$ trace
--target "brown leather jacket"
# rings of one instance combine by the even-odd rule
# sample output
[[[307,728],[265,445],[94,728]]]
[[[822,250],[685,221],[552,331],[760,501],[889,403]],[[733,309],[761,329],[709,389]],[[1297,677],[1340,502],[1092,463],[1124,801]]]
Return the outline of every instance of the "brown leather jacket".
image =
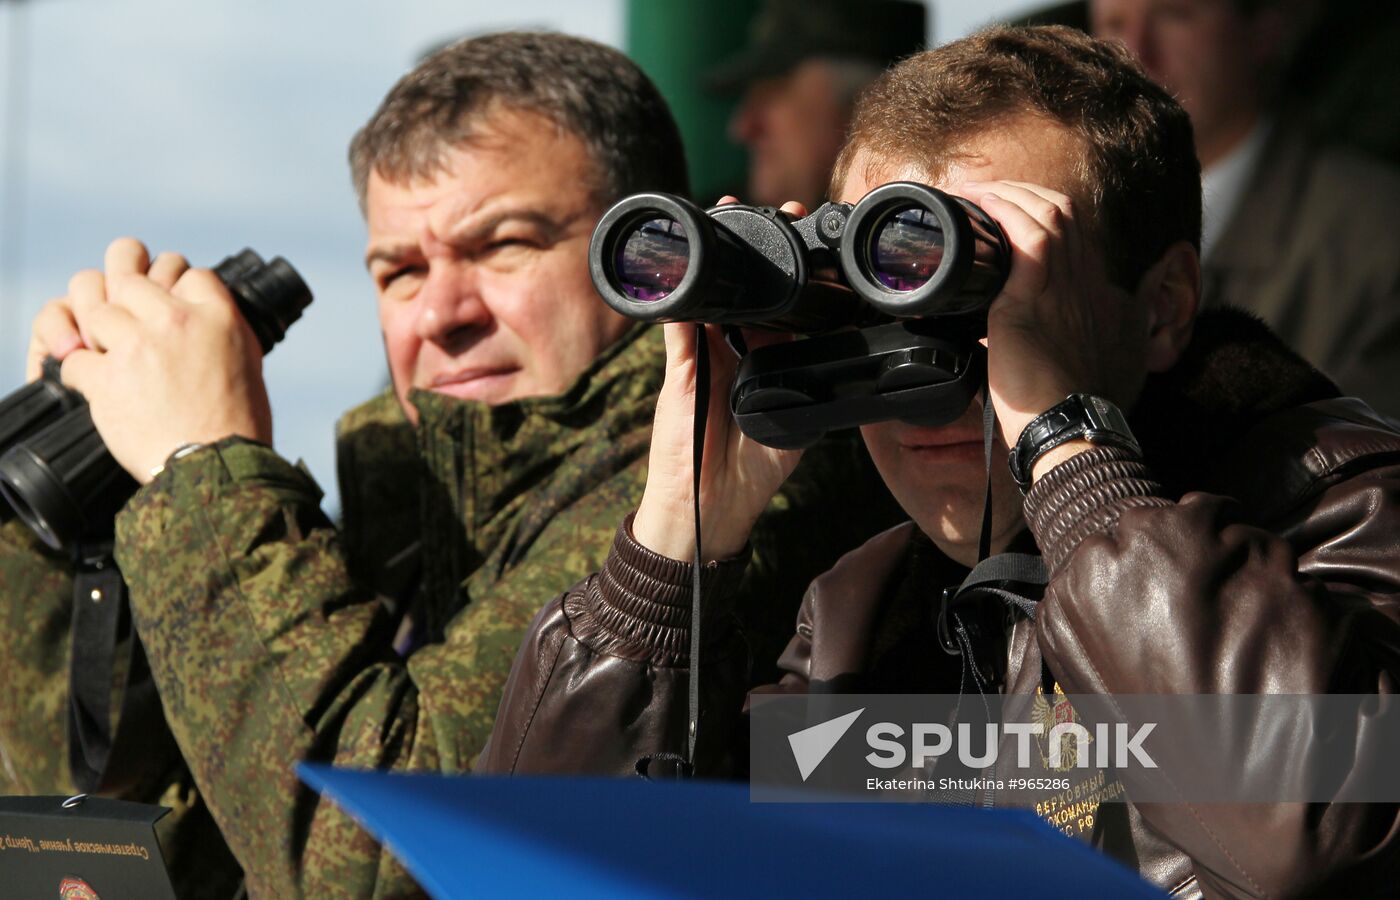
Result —
[[[1252,320],[1229,312],[1203,315],[1190,353],[1171,373],[1151,380],[1133,416],[1145,458],[1104,447],[1081,454],[1039,480],[1025,502],[1025,519],[1053,574],[1035,620],[1020,618],[1006,639],[1005,691],[1032,693],[1041,682],[1043,660],[1067,693],[1393,693],[1400,664],[1400,433],[1358,401],[1335,397],[1335,389]],[[582,582],[540,613],[518,655],[492,736],[476,771],[630,774],[639,756],[686,748],[690,566],[659,557],[634,543],[624,524],[602,572]],[[1393,804],[1103,806],[1093,840],[1177,896],[1289,896],[1310,892],[1391,893],[1400,878],[1400,813]],[[873,538],[812,584],[780,666],[785,674],[769,691],[956,692],[959,668],[939,647],[929,623],[938,589],[961,579],[957,568],[906,524]],[[697,772],[740,776],[746,764],[743,642],[728,622],[730,595],[745,562],[712,563],[703,573],[708,627]],[[1248,758],[1208,762],[1248,767]]]

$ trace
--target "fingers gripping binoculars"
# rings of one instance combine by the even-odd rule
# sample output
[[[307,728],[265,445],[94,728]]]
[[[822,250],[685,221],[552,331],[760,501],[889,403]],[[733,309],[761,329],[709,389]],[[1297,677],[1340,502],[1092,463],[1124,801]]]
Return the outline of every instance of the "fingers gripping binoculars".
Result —
[[[796,221],[775,209],[732,205],[703,210],[679,196],[653,193],[628,196],[603,215],[590,242],[590,276],[607,305],[627,317],[652,322],[692,321],[809,334],[806,339],[759,348],[744,355],[730,399],[732,412],[744,433],[772,447],[807,447],[831,429],[894,419],[935,427],[960,417],[981,385],[986,360],[977,339],[985,334],[987,308],[1000,291],[1010,269],[1010,246],[1000,226],[975,204],[919,183],[898,182],[879,186],[855,204],[831,203]]]
[[[51,358],[44,363],[44,376],[0,400],[0,522],[17,514],[46,544],[55,549],[73,548],[78,542],[110,537],[115,515],[136,490],[136,483],[108,452],[93,424],[87,403],[81,395],[60,383],[58,362]],[[249,248],[221,262],[212,270],[232,294],[240,312],[257,337],[264,354],[280,341],[312,300],[311,293],[295,269],[280,256],[269,263]]]

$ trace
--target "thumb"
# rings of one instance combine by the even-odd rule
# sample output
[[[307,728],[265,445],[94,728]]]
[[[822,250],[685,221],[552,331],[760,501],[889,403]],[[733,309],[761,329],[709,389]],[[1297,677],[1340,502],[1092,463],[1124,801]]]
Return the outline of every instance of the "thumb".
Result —
[[[739,358],[726,340],[723,328],[716,325],[705,325],[705,333],[708,349],[708,359],[710,378],[712,419],[714,415],[714,408],[718,405],[727,416],[728,410],[728,394],[737,373]]]
[[[662,325],[666,352],[666,379],[669,384],[676,376],[693,382],[696,353],[695,323],[683,322],[675,322]]]

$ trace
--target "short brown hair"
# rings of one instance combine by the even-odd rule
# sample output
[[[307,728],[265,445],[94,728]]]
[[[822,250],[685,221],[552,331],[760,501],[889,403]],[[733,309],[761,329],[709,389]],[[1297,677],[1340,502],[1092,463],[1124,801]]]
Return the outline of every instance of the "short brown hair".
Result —
[[[643,189],[689,194],[685,157],[678,129],[661,94],[643,72],[621,52],[590,40],[548,32],[506,32],[462,40],[436,51],[400,79],[350,145],[349,157],[354,185],[363,212],[369,173],[397,182],[441,174],[446,151],[470,141],[483,116],[498,108],[540,114],[583,142],[596,169],[594,189],[602,205]]]
[[[1108,258],[1109,274],[1117,284],[1131,290],[1168,247],[1183,239],[1199,249],[1201,210],[1200,169],[1188,115],[1166,91],[1151,81],[1121,45],[1092,39],[1081,32],[1060,26],[993,28],[904,60],[880,77],[858,101],[848,138],[833,173],[833,186],[843,184],[856,153],[864,150],[882,166],[892,162],[917,165],[935,178],[960,156],[968,140],[1026,114],[1048,118],[1067,129],[1085,147],[1075,195],[1089,206]]]

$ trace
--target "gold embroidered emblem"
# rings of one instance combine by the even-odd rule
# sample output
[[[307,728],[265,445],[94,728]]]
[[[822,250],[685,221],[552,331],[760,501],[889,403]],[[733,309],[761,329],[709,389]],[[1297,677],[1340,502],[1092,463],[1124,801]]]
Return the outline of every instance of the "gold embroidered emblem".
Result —
[[[1088,753],[1088,744],[1093,740],[1086,730],[1080,733],[1070,732],[1062,735],[1060,739],[1060,766],[1052,766],[1050,755],[1050,733],[1055,726],[1067,722],[1078,723],[1078,717],[1060,685],[1056,681],[1053,686],[1053,702],[1047,700],[1041,686],[1037,686],[1035,696],[1032,702],[1032,720],[1042,726],[1041,732],[1037,737],[1037,744],[1043,765],[1049,770],[1062,772],[1073,768],[1078,761],[1080,752]]]

